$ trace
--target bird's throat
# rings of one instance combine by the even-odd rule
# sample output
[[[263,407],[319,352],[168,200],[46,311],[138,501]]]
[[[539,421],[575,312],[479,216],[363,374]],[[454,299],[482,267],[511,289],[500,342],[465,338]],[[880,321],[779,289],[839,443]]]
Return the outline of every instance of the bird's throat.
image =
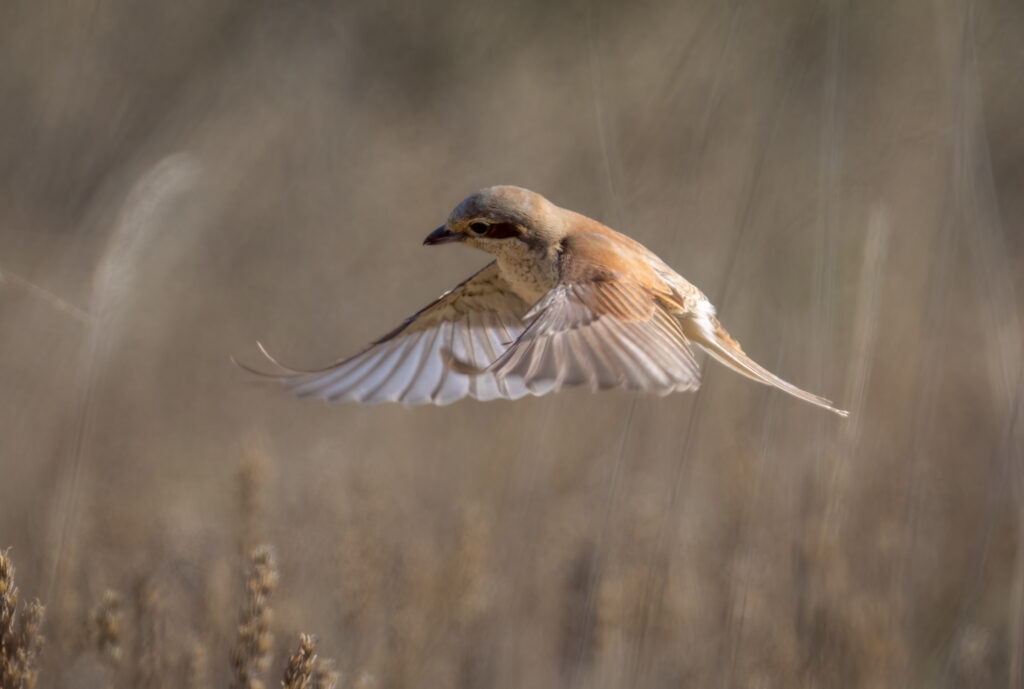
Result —
[[[509,284],[515,293],[527,303],[533,305],[546,293],[557,285],[559,276],[557,256],[548,257],[529,250],[523,245],[521,251],[511,247],[496,256],[501,275]]]

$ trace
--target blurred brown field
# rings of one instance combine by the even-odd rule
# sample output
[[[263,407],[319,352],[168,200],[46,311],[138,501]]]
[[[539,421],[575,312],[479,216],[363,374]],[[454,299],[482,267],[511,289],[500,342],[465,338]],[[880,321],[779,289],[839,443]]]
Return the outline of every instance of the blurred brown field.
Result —
[[[279,685],[302,633],[313,634],[320,660],[333,658],[338,687],[1012,687],[1024,684],[1024,345],[1024,5],[1017,0],[528,2],[66,2],[13,0],[0,5],[0,544],[9,551],[23,603],[38,597],[46,607],[38,687],[230,686]],[[852,409],[847,422],[708,364],[700,393],[659,398],[575,392],[544,398],[432,408],[327,406],[253,383],[228,360],[258,361],[257,340],[296,367],[322,365],[359,348],[488,261],[467,248],[423,248],[420,241],[470,191],[496,183],[519,184],[633,235],[701,287],[749,354],[787,379]],[[239,676],[244,636],[269,657]],[[250,570],[249,551],[270,544],[276,571]],[[245,602],[266,581],[268,615]]]

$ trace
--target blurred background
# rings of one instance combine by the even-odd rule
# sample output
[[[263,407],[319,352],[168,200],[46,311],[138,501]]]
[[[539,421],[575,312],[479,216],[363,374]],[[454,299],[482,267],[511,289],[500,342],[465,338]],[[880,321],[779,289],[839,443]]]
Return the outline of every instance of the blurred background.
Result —
[[[23,603],[37,596],[47,608],[38,686],[239,686],[239,625],[253,619],[250,550],[272,545],[276,578],[256,655],[267,654],[262,683],[277,686],[301,631],[315,636],[319,656],[333,658],[338,687],[1006,687],[1024,683],[1024,540],[1021,298],[1024,291],[1024,6],[1016,0],[586,2],[278,2],[271,0],[13,2],[0,3],[0,548],[9,546]],[[474,189],[498,183],[523,185],[638,238],[708,294],[729,331],[768,369],[853,411],[846,421],[709,364],[699,393],[661,398],[570,392],[546,398],[429,408],[323,406],[253,382],[228,360],[259,361],[256,340],[295,367],[319,366],[356,351],[489,260],[465,247],[422,248],[422,238]]]

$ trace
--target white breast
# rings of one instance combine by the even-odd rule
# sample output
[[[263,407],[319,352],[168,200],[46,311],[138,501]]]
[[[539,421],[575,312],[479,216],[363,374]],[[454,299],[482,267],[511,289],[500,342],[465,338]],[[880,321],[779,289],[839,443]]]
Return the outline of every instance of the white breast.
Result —
[[[520,298],[532,305],[558,283],[558,264],[557,255],[551,256],[539,255],[520,241],[502,242],[498,251],[491,251],[496,256],[501,274]]]

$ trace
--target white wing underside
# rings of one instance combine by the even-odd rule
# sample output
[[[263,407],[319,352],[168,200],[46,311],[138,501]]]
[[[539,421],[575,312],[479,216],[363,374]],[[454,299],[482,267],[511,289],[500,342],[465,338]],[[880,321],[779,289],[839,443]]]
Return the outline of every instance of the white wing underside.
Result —
[[[508,287],[492,263],[406,321],[396,330],[353,357],[317,371],[298,371],[279,365],[285,373],[271,376],[284,384],[298,396],[320,398],[333,402],[351,401],[366,404],[398,402],[408,405],[432,404],[444,406],[467,396],[478,400],[517,399],[529,393],[520,382],[499,380],[494,374],[468,375],[448,365],[447,352],[482,369],[499,357],[518,337],[525,327],[521,317],[528,307]]]
[[[298,396],[373,404],[385,402],[446,405],[468,396],[481,401],[547,394],[566,387],[584,386],[597,390],[619,387],[662,395],[699,388],[700,374],[688,342],[674,319],[629,288],[619,285],[591,286],[560,283],[531,309],[507,286],[494,262],[404,322],[399,328],[353,357],[317,371],[296,371],[266,356],[283,370],[279,375],[254,371],[283,383]]]
[[[441,322],[435,327],[394,338],[376,345],[329,370],[291,376],[285,382],[299,397],[316,397],[331,401],[352,401],[368,404],[399,402],[408,405],[430,404],[445,405],[468,396],[483,401],[495,399],[518,399],[529,392],[519,383],[499,379],[493,374],[468,375],[448,365],[444,352],[451,352],[461,360],[472,361],[483,367],[498,357],[516,338],[523,327],[522,322],[490,312],[470,311],[460,318]]]
[[[652,310],[651,317],[645,320],[625,320],[609,315],[596,315],[586,304],[588,287],[562,283],[552,290],[526,315],[528,326],[514,347],[508,349],[485,370],[503,380],[522,380],[532,394],[540,395],[567,387],[586,386],[595,391],[619,387],[662,395],[699,388],[700,382],[699,369],[687,340],[675,322],[663,312]],[[607,297],[613,299],[633,298],[618,286],[606,286]]]

